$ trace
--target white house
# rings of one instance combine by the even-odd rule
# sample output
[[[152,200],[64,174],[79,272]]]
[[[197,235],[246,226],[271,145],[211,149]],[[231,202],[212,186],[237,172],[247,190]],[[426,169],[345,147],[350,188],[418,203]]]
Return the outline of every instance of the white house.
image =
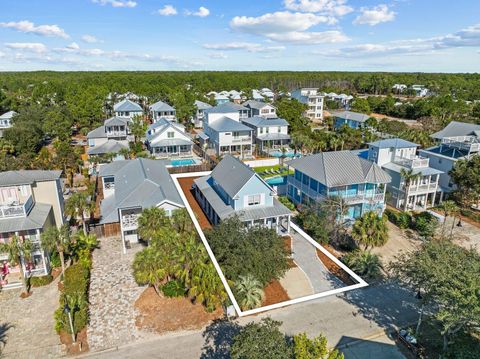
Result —
[[[288,148],[288,144],[290,143],[290,137],[288,133],[288,123],[285,119],[256,116],[241,120],[243,121],[241,122],[253,130],[253,134],[254,142],[259,152],[267,152],[271,150],[278,150],[283,147]]]
[[[185,127],[181,124],[169,120],[161,117],[161,119],[149,126],[146,134],[147,146],[152,155],[158,158],[167,158],[183,156],[192,156],[192,151],[193,143],[189,134],[185,132]]]
[[[196,100],[194,104],[196,108],[196,113],[193,119],[194,126],[197,128],[202,128],[203,126],[203,120],[205,116],[204,111],[212,107],[210,104],[197,100]]]
[[[155,122],[162,118],[165,118],[171,121],[175,121],[176,119],[176,111],[173,107],[166,103],[162,101],[159,101],[148,107],[150,108],[149,109],[154,123]]]
[[[18,114],[14,111],[8,111],[0,116],[0,137],[3,136],[3,131],[8,128],[12,127],[12,118]]]
[[[250,110],[249,115],[249,117],[261,116],[262,117],[273,117],[273,118],[277,117],[276,112],[276,107],[268,103],[253,100],[249,100],[245,102],[242,105]]]
[[[115,117],[126,117],[131,119],[136,116],[142,116],[143,114],[143,110],[141,106],[130,100],[126,99],[114,105],[114,113]]]
[[[301,88],[291,92],[291,97],[308,106],[308,107],[304,115],[312,120],[323,120],[324,96],[318,93],[318,90],[315,88]]]

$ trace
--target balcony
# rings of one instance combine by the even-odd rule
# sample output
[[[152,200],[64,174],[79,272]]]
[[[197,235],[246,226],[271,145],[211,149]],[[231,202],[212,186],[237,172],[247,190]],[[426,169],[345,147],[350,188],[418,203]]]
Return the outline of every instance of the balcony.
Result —
[[[411,169],[420,168],[425,168],[429,167],[429,158],[422,157],[418,156],[416,156],[412,158],[396,157],[394,158],[393,162],[400,165]]]
[[[238,138],[233,137],[231,142],[234,143],[249,143],[253,140],[252,139],[251,137],[236,137]]]
[[[0,219],[20,217],[26,217],[30,211],[34,204],[31,194],[23,204],[13,202],[10,204],[4,204],[0,205]]]
[[[122,216],[122,226],[123,230],[133,230],[137,229],[138,225],[138,214],[133,213],[131,214],[127,214]]]
[[[408,191],[409,195],[414,194],[427,193],[436,192],[438,188],[438,184],[435,182],[429,182],[431,183],[421,184],[419,185],[413,184],[409,187]]]
[[[469,152],[480,152],[480,144],[478,138],[474,136],[458,136],[454,137],[442,138],[441,145],[445,145]]]
[[[109,131],[107,132],[106,133],[107,137],[125,137],[127,136],[127,132],[125,131]]]

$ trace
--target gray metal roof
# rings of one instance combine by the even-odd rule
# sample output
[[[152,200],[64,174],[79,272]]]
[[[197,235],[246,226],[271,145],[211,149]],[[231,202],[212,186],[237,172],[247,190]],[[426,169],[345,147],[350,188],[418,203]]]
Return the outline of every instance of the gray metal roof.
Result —
[[[128,122],[127,118],[113,117],[106,120],[105,119],[104,126],[127,126]]]
[[[143,110],[141,106],[134,102],[127,99],[124,100],[114,105],[114,111],[117,112],[143,112]]]
[[[258,136],[257,135],[257,139],[264,141],[273,140],[286,140],[290,139],[290,135],[281,133],[267,133],[269,134],[265,134]]]
[[[209,104],[198,100],[195,100],[194,104],[197,108],[197,109],[201,110],[205,110],[213,107]]]
[[[298,170],[328,187],[332,187],[356,184],[361,183],[390,183],[391,177],[375,163],[359,157],[350,151],[333,151],[331,152],[322,152],[318,154],[307,156],[287,162],[288,165]]]
[[[150,130],[165,126],[167,126],[171,125],[176,127],[182,130],[182,132],[185,128],[185,126],[177,122],[166,119],[168,118],[162,117],[152,124],[148,126],[148,130]]]
[[[189,134],[185,132],[185,127],[175,122],[169,122],[167,123],[163,123],[163,127],[159,125],[158,130],[157,130],[153,133],[149,134],[147,130],[147,134],[146,138],[148,142],[152,142],[159,136],[166,131],[170,129],[176,132],[190,140],[190,136]]]
[[[218,132],[240,131],[252,131],[252,129],[241,123],[230,118],[224,116],[219,119],[216,120],[212,123],[208,124],[209,127],[214,130]]]
[[[259,110],[267,106],[271,106],[275,108],[273,105],[268,104],[264,102],[253,100],[249,100],[241,104],[245,107],[247,107]]]
[[[105,130],[105,126],[101,125],[103,126],[98,127],[91,131],[87,134],[87,139],[102,138],[106,138],[107,136]]]
[[[205,110],[206,113],[229,113],[241,111],[248,111],[248,108],[245,107],[241,105],[233,103],[234,102],[227,102],[210,108]]]
[[[477,135],[476,132],[480,130],[480,125],[470,123],[466,123],[462,122],[452,121],[443,129],[431,135],[431,137],[436,139],[440,139],[448,137],[464,136],[471,135]]]
[[[198,131],[197,136],[203,140],[208,140],[209,138],[210,137],[203,132],[199,132]]]
[[[39,229],[43,228],[49,214],[52,209],[52,205],[36,202],[27,217],[22,217],[3,219],[0,220],[0,233],[6,233],[18,231],[23,231]]]
[[[98,155],[110,153],[118,153],[123,149],[128,149],[129,147],[127,144],[114,140],[111,139],[106,142],[98,146],[92,147],[87,150],[87,154],[90,155]]]
[[[422,168],[416,168],[412,169],[412,173],[415,174],[419,173],[426,176],[427,175],[432,175],[441,174],[445,172],[438,170],[431,167],[424,167]],[[395,172],[400,173],[402,168],[403,169],[410,169],[408,168],[400,165],[396,163],[390,162],[386,163],[382,167]]]
[[[146,208],[157,206],[166,200],[180,206],[184,205],[170,175],[166,167],[170,163],[167,161],[162,161],[139,158],[134,160],[121,161],[117,161],[103,167],[100,171],[100,176],[114,176],[115,191],[113,195],[102,201],[101,206],[102,223],[110,223],[118,221],[118,208]]]
[[[173,107],[166,103],[162,101],[159,101],[153,104],[149,107],[151,111],[158,112],[175,111],[175,109]]]
[[[211,176],[223,189],[231,198],[234,198],[235,196],[240,190],[256,173],[252,169],[236,158],[230,155],[226,155],[214,169],[211,174]]]
[[[17,112],[13,111],[9,111],[5,113],[0,116],[0,119],[10,119],[14,116],[18,114]]]
[[[418,147],[419,145],[409,141],[404,140],[400,138],[394,138],[392,139],[386,139],[368,143],[371,146],[377,147],[381,149],[386,148],[405,148]]]
[[[332,115],[335,117],[347,120],[350,120],[363,123],[364,122],[369,118],[370,118],[370,116],[365,114],[349,111],[342,111],[340,112],[332,112]]]
[[[36,182],[51,181],[59,179],[62,173],[62,170],[20,170],[16,171],[10,171],[0,172],[0,186],[22,185],[25,184],[32,184]]]
[[[289,122],[284,119],[280,118],[266,118],[259,116],[253,116],[255,117],[251,117],[244,119],[240,120],[244,123],[246,123],[256,127],[262,127],[281,126],[289,126]]]

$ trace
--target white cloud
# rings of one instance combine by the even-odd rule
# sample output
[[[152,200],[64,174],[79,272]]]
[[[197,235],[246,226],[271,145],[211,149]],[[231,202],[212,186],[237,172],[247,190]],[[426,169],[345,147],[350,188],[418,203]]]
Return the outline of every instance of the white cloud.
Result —
[[[353,8],[347,4],[347,0],[284,0],[284,4],[285,8],[289,10],[305,12],[327,14],[332,16],[336,16],[340,17],[352,12]]]
[[[480,46],[480,24],[476,24],[465,29],[463,29],[455,33],[451,34],[435,39],[435,48],[458,47]]]
[[[295,44],[319,44],[334,43],[345,42],[350,40],[348,36],[341,32],[336,30],[331,31],[315,32],[292,32],[276,34],[272,34],[268,37],[275,41],[281,42],[285,42]]]
[[[62,29],[57,25],[41,25],[37,26],[31,21],[24,20],[17,22],[0,22],[0,27],[9,28],[25,33],[31,33],[36,34],[41,36],[58,37],[65,38],[66,40],[70,36]]]
[[[390,10],[387,5],[383,4],[370,8],[366,8],[364,7],[360,9],[361,13],[359,16],[357,16],[353,23],[356,24],[367,24],[371,26],[374,26],[380,23],[393,21],[395,19],[396,13]]]
[[[10,49],[19,50],[23,50],[30,51],[38,53],[44,53],[47,51],[47,47],[44,44],[40,43],[6,43],[5,46]]]
[[[214,50],[222,50],[226,51],[231,50],[245,50],[249,52],[273,52],[286,50],[284,46],[268,46],[257,43],[245,42],[231,42],[229,43],[203,44],[203,47],[207,49]]]
[[[112,7],[119,8],[133,8],[137,6],[137,2],[129,0],[92,0],[93,3],[97,3],[104,6],[105,5],[111,5]]]
[[[87,34],[86,34],[81,37],[81,38],[84,42],[89,43],[95,43],[100,42],[95,36]]]
[[[207,17],[209,14],[210,16],[210,10],[207,8],[203,6],[201,6],[198,10],[193,12],[188,10],[185,10],[185,15],[190,16]]]
[[[0,51],[0,58],[5,57],[5,53],[4,53]]]
[[[80,49],[80,47],[76,42],[73,42],[69,45],[65,47],[72,50],[76,50]]]
[[[164,7],[158,10],[158,14],[164,16],[170,16],[175,15],[178,13],[176,9],[176,8],[171,5],[165,5]]]
[[[228,57],[229,56],[222,52],[211,52],[207,55],[211,58],[216,59],[227,59]],[[1,58],[1,54],[0,56]]]

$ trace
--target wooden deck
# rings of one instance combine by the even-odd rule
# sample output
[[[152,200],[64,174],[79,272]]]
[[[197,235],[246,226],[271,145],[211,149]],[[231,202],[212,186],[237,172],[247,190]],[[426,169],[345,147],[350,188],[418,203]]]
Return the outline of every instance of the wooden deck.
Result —
[[[184,178],[179,178],[177,179],[183,192],[185,195],[189,204],[194,212],[196,217],[199,222],[200,226],[203,230],[212,228],[212,226],[202,209],[196,200],[192,190],[193,181],[199,177],[188,177]]]

